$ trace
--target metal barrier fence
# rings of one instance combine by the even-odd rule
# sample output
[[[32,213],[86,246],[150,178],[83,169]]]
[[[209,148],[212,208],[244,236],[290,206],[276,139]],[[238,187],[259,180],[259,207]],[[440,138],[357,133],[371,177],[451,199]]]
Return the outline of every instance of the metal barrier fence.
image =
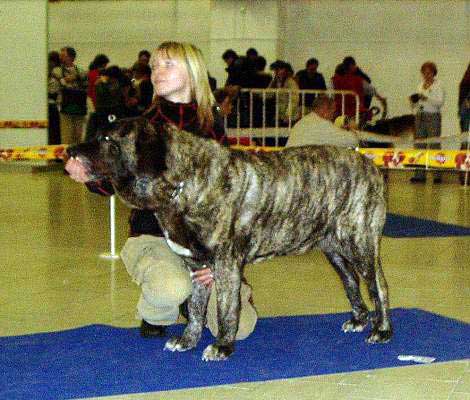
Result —
[[[357,126],[359,123],[359,97],[354,91],[336,90],[294,90],[282,89],[241,89],[235,103],[235,109],[231,115],[225,117],[224,122],[226,131],[231,143],[237,145],[282,146],[285,142],[293,125],[306,114],[311,111],[311,103],[316,96],[320,95],[335,96],[335,100],[341,98],[341,115],[345,116],[346,106],[346,98],[351,97],[354,102],[355,111],[354,118]]]

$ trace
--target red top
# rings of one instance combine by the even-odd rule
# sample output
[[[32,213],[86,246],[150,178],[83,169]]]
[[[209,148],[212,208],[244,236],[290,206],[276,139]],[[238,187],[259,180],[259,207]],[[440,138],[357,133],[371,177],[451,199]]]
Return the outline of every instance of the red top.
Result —
[[[92,101],[94,106],[96,107],[96,91],[95,86],[96,82],[100,75],[99,69],[95,69],[88,72],[88,88],[87,93],[88,97],[90,97]]]
[[[359,95],[359,112],[361,113],[367,111],[364,105],[364,93],[363,78],[354,74],[348,73],[344,75],[335,74],[332,80],[334,89],[339,90],[348,90],[353,91]],[[356,97],[349,95],[344,96],[345,104],[345,116],[354,117],[356,113]],[[335,96],[336,110],[337,114],[342,114],[342,96],[340,95]]]

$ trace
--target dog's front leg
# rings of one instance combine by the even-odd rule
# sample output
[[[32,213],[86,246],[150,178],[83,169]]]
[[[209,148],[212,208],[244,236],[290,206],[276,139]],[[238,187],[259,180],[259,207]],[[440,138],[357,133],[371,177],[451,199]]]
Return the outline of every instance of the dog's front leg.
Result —
[[[234,344],[239,324],[240,306],[240,294],[241,276],[240,269],[236,266],[223,265],[221,268],[214,268],[215,280],[217,292],[217,307],[218,329],[218,334],[216,342],[208,347],[204,350],[202,359],[205,361],[219,361],[227,359],[234,352]]]
[[[188,300],[188,308],[189,318],[188,323],[181,337],[173,337],[168,340],[165,345],[165,350],[176,351],[186,351],[195,347],[199,341],[205,324],[205,320],[208,301],[211,289],[197,282],[193,282],[192,293]]]

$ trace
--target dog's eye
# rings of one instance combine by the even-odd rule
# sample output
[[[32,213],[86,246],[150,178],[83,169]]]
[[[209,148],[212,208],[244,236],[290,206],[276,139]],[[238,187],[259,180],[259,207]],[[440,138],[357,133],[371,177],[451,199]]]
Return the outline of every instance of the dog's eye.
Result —
[[[104,136],[104,138],[103,139],[108,142],[110,141],[110,137],[108,136]]]

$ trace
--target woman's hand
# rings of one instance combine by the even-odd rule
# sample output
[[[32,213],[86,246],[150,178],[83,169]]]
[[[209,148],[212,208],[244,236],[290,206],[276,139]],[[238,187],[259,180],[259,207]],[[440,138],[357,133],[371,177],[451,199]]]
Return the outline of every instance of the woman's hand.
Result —
[[[207,288],[211,288],[214,281],[212,272],[210,268],[206,268],[198,270],[197,270],[191,273],[191,278],[193,282],[197,282],[207,287]]]
[[[86,183],[90,179],[86,169],[85,167],[82,163],[78,158],[70,158],[67,162],[65,166],[65,170],[69,173],[70,177],[77,182],[82,183]]]

